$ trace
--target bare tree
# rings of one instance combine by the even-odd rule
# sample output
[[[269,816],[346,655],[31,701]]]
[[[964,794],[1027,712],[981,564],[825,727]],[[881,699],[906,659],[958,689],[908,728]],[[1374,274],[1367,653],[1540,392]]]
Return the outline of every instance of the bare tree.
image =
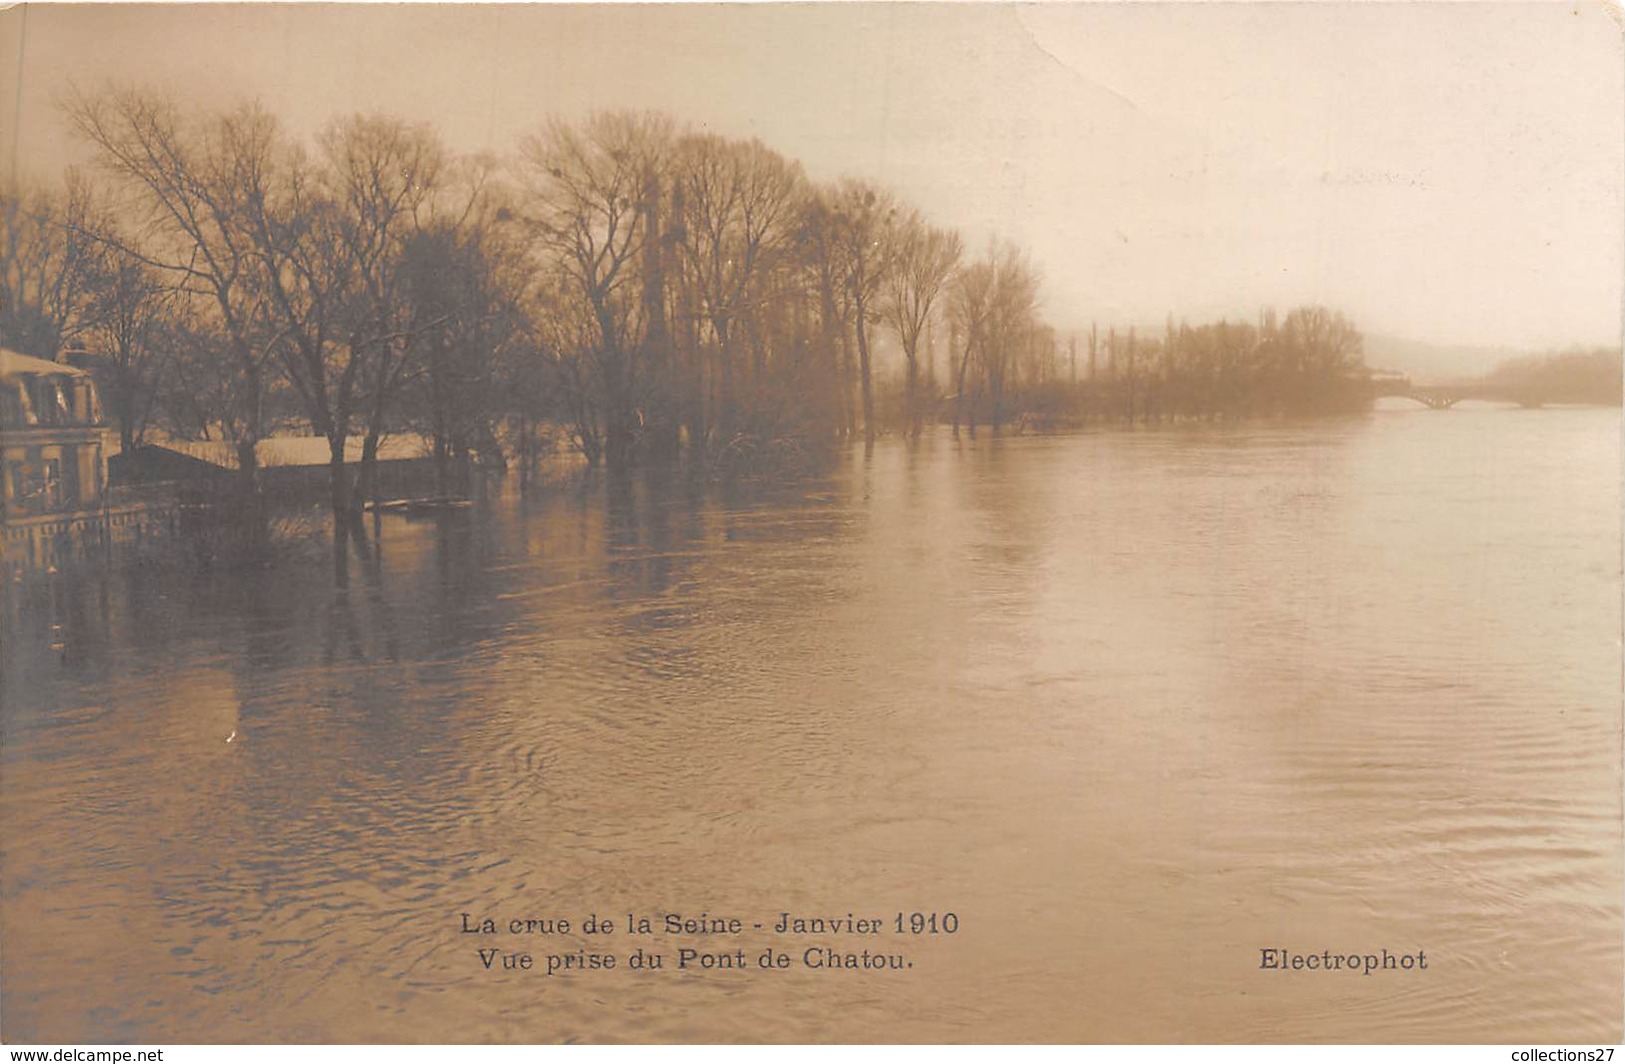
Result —
[[[119,89],[94,95],[75,94],[65,106],[76,132],[94,148],[97,165],[127,194],[122,206],[132,232],[131,255],[172,278],[177,290],[207,298],[233,369],[230,399],[212,410],[225,437],[235,443],[239,470],[247,486],[254,486],[257,468],[256,447],[265,430],[266,369],[274,335],[268,319],[268,294],[248,219],[249,197],[259,175],[269,166],[276,143],[276,120],[254,107],[192,121],[185,121],[172,103],[151,93]]]
[[[694,296],[695,308],[709,328],[716,367],[715,419],[726,444],[732,434],[737,400],[735,378],[739,371],[737,332],[742,319],[760,306],[772,290],[772,277],[794,245],[804,193],[802,170],[757,141],[732,142],[713,135],[690,135],[679,141],[674,158],[675,179],[682,190],[676,245]],[[758,377],[763,369],[759,356],[751,368]]]
[[[920,396],[919,345],[939,295],[956,268],[962,253],[962,241],[956,232],[931,227],[914,211],[897,226],[891,268],[885,275],[885,299],[880,308],[882,315],[897,331],[905,359],[905,415],[909,434],[916,437],[922,429],[923,409]]]
[[[336,207],[336,237],[350,289],[345,295],[342,343],[354,372],[355,404],[363,435],[360,474],[353,500],[356,509],[375,492],[377,455],[394,405],[409,370],[414,336],[439,324],[432,316],[413,315],[423,307],[409,299],[401,280],[406,249],[432,221],[433,203],[447,166],[443,149],[433,131],[385,115],[357,115],[332,122],[320,137],[324,193]],[[470,201],[479,195],[490,167],[475,167]],[[465,221],[473,207],[467,206],[441,227]]]
[[[269,314],[279,329],[272,349],[315,434],[327,440],[336,574],[341,583],[345,581],[347,548],[352,525],[346,451],[355,418],[361,361],[348,340],[358,265],[345,245],[343,207],[323,189],[319,171],[298,147],[273,140],[252,171],[241,175],[247,234],[269,298]]]
[[[841,222],[832,210],[827,194],[812,195],[803,205],[798,237],[803,282],[815,295],[819,323],[816,386],[810,401],[820,408],[820,422],[833,424],[850,436],[855,433],[855,418],[852,408],[852,366],[848,351],[850,330],[851,302],[845,279],[845,257],[841,247]]]
[[[172,368],[180,319],[176,306],[181,298],[161,272],[125,252],[112,251],[105,257],[92,286],[84,314],[84,326],[79,335],[108,368],[103,395],[117,425],[123,452],[140,445],[164,385],[165,374]]]
[[[404,281],[412,313],[407,325],[412,331],[412,371],[408,387],[411,411],[432,441],[440,490],[466,491],[475,455],[495,464],[505,461],[496,442],[494,423],[498,414],[516,411],[528,418],[537,408],[524,397],[502,394],[505,381],[536,388],[540,382],[517,361],[537,354],[520,309],[522,260],[506,239],[509,227],[495,220],[476,225],[447,220],[417,232],[406,249]]]
[[[991,261],[982,260],[970,264],[958,270],[951,280],[949,291],[949,316],[954,332],[959,339],[957,359],[951,368],[955,382],[953,429],[956,437],[968,414],[970,432],[975,433],[976,404],[969,393],[973,385],[979,389],[981,374],[972,374],[972,367],[982,365],[992,326],[994,294],[996,286],[996,269]]]
[[[601,454],[615,465],[632,459],[642,416],[639,405],[646,304],[638,276],[649,225],[642,204],[651,173],[659,169],[669,150],[672,123],[662,116],[599,112],[578,127],[554,120],[542,135],[524,141],[520,165],[526,187],[524,209],[541,268],[557,276],[551,291],[565,300],[578,301],[587,313],[573,320],[590,328],[586,335],[576,334],[584,361],[574,371],[583,398],[599,411],[581,423],[602,421],[602,446],[583,440],[583,449],[591,461]]]
[[[1038,278],[1024,254],[1013,245],[1003,244],[989,249],[989,261],[993,269],[993,279],[982,351],[988,383],[992,423],[997,429],[1011,412],[1007,404],[1007,383],[1017,355],[1026,344],[1036,324]]]
[[[79,331],[95,277],[103,269],[105,250],[92,231],[102,223],[89,183],[71,169],[60,192],[37,189],[10,189],[0,192],[0,343],[36,357],[55,359],[61,347]]]
[[[889,192],[865,182],[847,178],[825,193],[844,285],[851,301],[851,320],[859,357],[859,374],[866,443],[872,445],[876,435],[873,394],[873,375],[868,326],[878,310],[883,284],[890,268],[898,209]]]

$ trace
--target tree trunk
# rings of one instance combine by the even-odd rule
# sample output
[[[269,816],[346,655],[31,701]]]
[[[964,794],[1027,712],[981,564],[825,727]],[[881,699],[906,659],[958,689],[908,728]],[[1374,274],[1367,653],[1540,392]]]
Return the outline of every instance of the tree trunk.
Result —
[[[369,430],[364,440],[357,486],[353,502],[353,509],[358,515],[363,509],[366,502],[378,502],[378,469],[377,458],[381,441],[378,429],[374,428]]]
[[[333,526],[333,548],[335,584],[339,587],[346,587],[348,582],[348,540],[351,523],[351,516],[348,506],[344,448],[345,441],[343,435],[335,433],[329,436],[330,501]]]
[[[730,321],[724,316],[713,320],[713,327],[717,338],[716,356],[719,367],[717,378],[718,388],[716,408],[712,420],[717,425],[720,438],[724,446],[731,442],[734,435],[736,422],[734,399],[733,358],[731,346],[732,330]]]
[[[842,409],[839,399],[841,379],[837,314],[832,290],[826,279],[820,284],[819,301],[820,333],[820,349],[818,353],[818,370],[814,376],[817,388],[816,407],[819,429],[830,438],[839,438],[842,427]]]
[[[867,342],[865,308],[861,298],[855,305],[855,325],[860,361],[860,377],[866,446],[872,446],[876,436],[874,416],[870,350]]]
[[[968,338],[966,344],[960,355],[957,374],[957,381],[953,420],[953,434],[958,437],[965,409],[966,390],[968,375],[969,358],[972,344]],[[974,420],[971,427],[974,431]]]
[[[518,415],[517,446],[517,456],[520,466],[520,489],[522,494],[527,492],[530,486],[532,453],[531,429],[529,419],[523,412]]]
[[[918,390],[919,384],[918,362],[914,352],[909,351],[906,360],[905,415],[908,434],[911,438],[919,437],[921,430]]]

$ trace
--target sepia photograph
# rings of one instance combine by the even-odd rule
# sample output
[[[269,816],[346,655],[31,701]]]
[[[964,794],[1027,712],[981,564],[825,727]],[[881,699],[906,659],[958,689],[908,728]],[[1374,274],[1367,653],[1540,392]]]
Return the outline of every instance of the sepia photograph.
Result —
[[[909,1043],[1613,1046],[1625,1039],[1625,818],[1622,814],[1622,326],[1625,309],[1625,20],[1617,3],[884,2],[599,4],[25,3],[0,9],[0,1032],[7,1046],[163,1046]]]

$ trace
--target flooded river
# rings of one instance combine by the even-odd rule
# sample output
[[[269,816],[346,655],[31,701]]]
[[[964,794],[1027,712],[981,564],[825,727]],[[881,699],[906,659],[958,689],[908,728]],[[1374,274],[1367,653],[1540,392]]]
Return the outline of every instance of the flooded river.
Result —
[[[246,581],[133,567],[70,582],[13,618],[5,634],[0,769],[0,1033],[10,1042],[737,1040],[1425,1041],[1612,1042],[1621,1038],[1620,411],[1612,410],[1416,409],[1399,401],[1358,419],[1279,425],[881,443],[819,476],[762,486],[588,480],[435,520],[384,519],[381,561],[337,594],[319,554]],[[1290,955],[1426,957],[1425,969],[1262,969],[1266,948]],[[876,919],[883,932],[772,933],[784,915]],[[740,920],[739,933],[666,934],[663,919]],[[903,969],[832,967],[823,950],[903,958]],[[682,948],[717,958],[743,951],[746,968],[675,967]],[[618,967],[544,971],[565,956],[615,955]],[[571,930],[511,932],[510,921],[564,918]],[[666,956],[660,972],[626,966],[638,949]],[[584,932],[589,913],[614,922],[611,934]]]

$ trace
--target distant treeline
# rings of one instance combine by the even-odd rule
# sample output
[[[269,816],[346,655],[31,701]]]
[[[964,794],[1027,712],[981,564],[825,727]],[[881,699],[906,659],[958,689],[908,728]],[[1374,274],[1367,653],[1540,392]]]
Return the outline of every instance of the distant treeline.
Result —
[[[60,187],[4,194],[0,343],[44,358],[78,345],[101,363],[106,403],[127,448],[154,434],[232,443],[244,486],[255,484],[256,443],[279,431],[307,430],[329,441],[333,511],[340,524],[372,495],[379,442],[393,432],[416,431],[431,440],[445,489],[458,490],[475,464],[528,463],[551,432],[596,464],[658,459],[685,451],[706,459],[822,447],[889,428],[912,435],[933,419],[970,427],[1024,420],[1154,420],[1341,410],[1361,402],[1364,377],[1359,332],[1339,314],[1313,306],[1249,323],[1170,324],[1162,337],[1098,330],[1062,343],[1039,315],[1039,278],[1022,250],[995,240],[979,254],[877,185],[853,178],[820,185],[767,145],[693,131],[660,114],[605,113],[542,125],[508,160],[450,154],[430,128],[379,115],[342,117],[304,144],[261,108],[188,109],[141,89],[73,95],[64,110],[95,161],[92,173],[69,172]],[[346,444],[361,440],[361,461],[347,465]],[[881,351],[900,371],[880,374]]]
[[[1625,389],[1625,370],[1620,349],[1599,347],[1520,357],[1502,363],[1485,376],[1483,384],[1488,392],[1515,398],[1529,405],[1555,404],[1622,405],[1622,393]]]
[[[1361,333],[1342,314],[1316,306],[1296,308],[1281,318],[1273,310],[1261,313],[1256,323],[1223,321],[1195,326],[1170,320],[1163,335],[1150,337],[1112,329],[1103,336],[1097,328],[1070,340],[1062,356],[1047,346],[1019,401],[1019,416],[1043,423],[1090,421],[1148,422],[1337,413],[1360,409],[1370,403],[1369,375],[1363,362]],[[985,396],[956,397],[956,405],[985,406]]]

